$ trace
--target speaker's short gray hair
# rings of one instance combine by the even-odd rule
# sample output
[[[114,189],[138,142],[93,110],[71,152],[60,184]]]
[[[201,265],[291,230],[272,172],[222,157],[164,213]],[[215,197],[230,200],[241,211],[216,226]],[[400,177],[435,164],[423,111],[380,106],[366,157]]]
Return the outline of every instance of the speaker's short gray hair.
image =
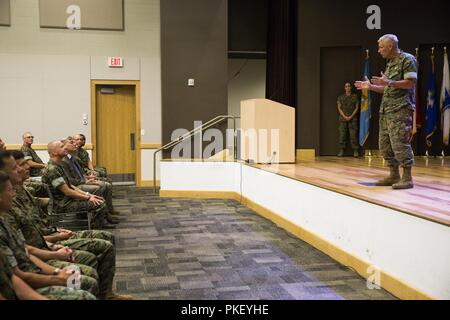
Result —
[[[382,36],[381,36],[378,41],[379,42],[383,41],[388,40],[396,47],[398,47],[398,37],[396,35],[392,34],[386,34]]]

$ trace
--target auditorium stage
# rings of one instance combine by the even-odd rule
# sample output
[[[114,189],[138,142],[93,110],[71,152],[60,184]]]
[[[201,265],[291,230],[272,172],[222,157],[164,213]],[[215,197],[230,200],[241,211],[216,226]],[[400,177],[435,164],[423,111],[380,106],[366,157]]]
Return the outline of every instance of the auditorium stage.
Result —
[[[385,162],[381,157],[354,158],[348,157],[319,157],[314,160],[306,161],[299,161],[295,164],[263,165],[256,164],[251,166],[258,168],[290,178],[353,197],[435,222],[450,226],[450,158],[433,158],[417,157],[413,172],[414,188],[407,190],[394,190],[390,187],[380,187],[374,186],[374,182],[381,177],[385,176],[388,172]]]
[[[162,160],[160,164],[161,197],[205,198],[234,199],[325,253],[340,263],[353,269],[369,280],[379,280],[379,285],[401,299],[450,299],[450,251],[448,247],[450,240],[450,158],[417,158],[413,173],[415,188],[407,190],[394,190],[390,187],[375,187],[374,182],[388,172],[381,158],[353,158],[321,157],[311,161],[301,161],[295,164],[267,165],[217,161]]]

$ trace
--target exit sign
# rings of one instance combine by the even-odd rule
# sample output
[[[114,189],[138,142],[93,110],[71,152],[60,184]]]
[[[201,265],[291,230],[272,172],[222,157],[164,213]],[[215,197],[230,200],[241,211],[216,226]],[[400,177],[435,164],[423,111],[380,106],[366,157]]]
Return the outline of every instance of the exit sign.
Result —
[[[121,57],[109,57],[108,60],[108,66],[112,68],[119,68],[123,67],[123,58]]]

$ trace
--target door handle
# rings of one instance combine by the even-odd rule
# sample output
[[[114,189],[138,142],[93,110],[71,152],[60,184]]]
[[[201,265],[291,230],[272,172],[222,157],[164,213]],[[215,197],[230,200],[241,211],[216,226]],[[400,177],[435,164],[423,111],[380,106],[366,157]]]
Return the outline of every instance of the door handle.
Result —
[[[132,133],[130,135],[130,142],[131,150],[135,150],[135,135],[136,134]]]

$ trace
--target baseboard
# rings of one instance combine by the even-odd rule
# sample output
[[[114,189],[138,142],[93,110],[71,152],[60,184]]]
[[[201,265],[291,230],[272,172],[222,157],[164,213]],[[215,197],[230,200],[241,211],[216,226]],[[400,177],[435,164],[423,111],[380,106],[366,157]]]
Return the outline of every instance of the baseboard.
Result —
[[[47,151],[48,149],[48,148],[47,144],[33,144],[32,146],[33,150],[38,151]],[[22,146],[22,144],[6,144],[7,151],[8,150],[20,150]],[[92,150],[93,149],[92,144],[86,144],[84,147],[84,149],[88,150]]]
[[[316,155],[315,150],[316,149],[297,149],[296,152],[296,161],[301,160],[314,160]]]
[[[240,196],[238,193],[234,192],[210,191],[184,191],[160,190],[160,197],[165,198],[184,198],[207,199],[230,199],[240,201]]]
[[[372,150],[367,149],[365,150],[364,151],[364,156],[369,157],[367,156],[377,157],[381,157],[381,153],[380,150],[376,149]]]
[[[354,270],[366,280],[372,275],[367,273],[367,271],[371,265],[365,261],[347,252],[341,248],[313,233],[287,220],[280,215],[270,210],[235,192],[195,191],[182,191],[160,190],[160,197],[169,198],[176,198],[231,199],[236,200],[277,225],[329,256],[334,260],[345,266],[349,267]],[[401,299],[408,300],[433,300],[434,298],[427,294],[390,275],[382,270],[379,270],[381,287],[395,296]]]
[[[154,185],[154,184],[153,180],[142,180],[140,184],[141,187],[153,187]],[[160,180],[156,180],[156,186],[160,187]]]

